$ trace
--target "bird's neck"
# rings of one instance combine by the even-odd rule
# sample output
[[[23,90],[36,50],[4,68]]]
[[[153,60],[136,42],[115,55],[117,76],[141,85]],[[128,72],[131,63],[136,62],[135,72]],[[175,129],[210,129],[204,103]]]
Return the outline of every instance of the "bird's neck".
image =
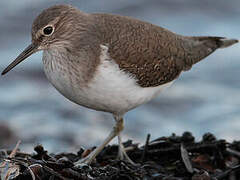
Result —
[[[80,52],[76,57],[76,55],[72,55],[67,49],[61,48],[57,49],[56,47],[56,49],[52,49],[44,50],[43,55],[43,60],[42,58],[44,70],[49,80],[52,73],[58,74],[60,76],[71,76],[72,78],[71,80],[76,82],[82,85],[87,85],[91,80],[93,78],[95,69],[97,66],[96,62],[95,62],[91,59],[89,59],[88,53],[84,51]]]

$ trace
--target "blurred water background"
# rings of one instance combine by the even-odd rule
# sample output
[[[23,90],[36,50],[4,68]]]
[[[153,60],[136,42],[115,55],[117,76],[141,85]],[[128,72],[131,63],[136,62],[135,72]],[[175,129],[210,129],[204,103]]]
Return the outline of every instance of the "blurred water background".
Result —
[[[239,78],[240,70],[240,45],[236,45],[227,49],[217,51],[203,61],[194,66],[191,71],[182,73],[179,79],[166,91],[149,103],[129,112],[125,117],[124,140],[131,138],[140,143],[144,143],[147,133],[151,133],[153,139],[165,135],[169,135],[173,132],[180,134],[185,131],[191,131],[199,140],[205,132],[214,132],[218,138],[224,138],[230,141],[234,139],[240,139],[240,83]],[[100,144],[114,124],[111,115],[84,108],[74,104],[60,95],[46,79],[43,72],[41,57],[43,53],[39,52],[26,60],[5,76],[0,78],[0,132],[6,130],[7,125],[15,134],[14,138],[0,139],[0,145],[15,144],[15,139],[22,139],[21,149],[31,152],[33,146],[39,143],[43,144],[49,151],[71,151],[81,145],[87,147]],[[33,0],[0,0],[0,70],[2,71],[31,41],[30,35],[31,25],[34,19],[43,9],[55,4],[64,3],[71,4],[86,12],[103,12],[112,13],[135,17],[169,29],[182,35],[202,35],[225,36],[231,38],[240,38],[240,0],[234,0],[203,0],[199,1],[187,0],[117,0],[70,0],[66,1],[60,0],[43,0],[39,1]]]

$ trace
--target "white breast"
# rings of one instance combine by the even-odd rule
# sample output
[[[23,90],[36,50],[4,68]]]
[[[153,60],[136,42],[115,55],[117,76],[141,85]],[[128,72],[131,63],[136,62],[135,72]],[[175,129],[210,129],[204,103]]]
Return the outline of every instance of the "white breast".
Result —
[[[136,107],[149,101],[157,95],[164,89],[169,86],[172,82],[160,86],[144,88],[139,86],[136,82],[135,78],[129,74],[120,70],[117,64],[109,58],[108,53],[108,47],[101,44],[101,49],[100,64],[98,67],[94,77],[88,84],[87,86],[81,87],[81,84],[72,85],[68,79],[68,78],[61,75],[61,72],[57,71],[47,71],[48,68],[44,66],[45,72],[47,77],[50,81],[56,88],[60,92],[66,97],[72,101],[78,104],[97,110],[109,112],[117,114],[123,114],[131,109]],[[53,56],[46,52],[44,54],[44,59],[49,58]]]

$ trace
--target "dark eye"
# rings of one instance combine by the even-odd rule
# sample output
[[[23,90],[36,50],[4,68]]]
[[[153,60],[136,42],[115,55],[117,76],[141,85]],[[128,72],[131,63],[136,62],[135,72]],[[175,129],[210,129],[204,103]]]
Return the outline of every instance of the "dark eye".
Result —
[[[52,26],[48,26],[44,28],[43,31],[44,35],[51,35],[53,31],[53,27]]]

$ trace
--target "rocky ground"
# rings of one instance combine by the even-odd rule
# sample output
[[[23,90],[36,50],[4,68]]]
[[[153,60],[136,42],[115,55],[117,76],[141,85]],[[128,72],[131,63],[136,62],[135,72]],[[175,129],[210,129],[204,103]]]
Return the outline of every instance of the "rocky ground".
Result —
[[[139,165],[134,166],[124,161],[116,160],[118,149],[117,145],[109,145],[97,156],[95,161],[90,165],[84,165],[77,167],[74,166],[74,162],[88,155],[95,147],[91,149],[85,149],[81,148],[78,152],[72,153],[65,152],[58,154],[50,154],[40,145],[36,146],[32,154],[23,153],[19,148],[20,141],[13,150],[7,150],[3,149],[0,151],[1,169],[1,179],[29,180],[33,179],[40,180],[65,180],[69,179],[88,180],[151,180],[235,180],[240,179],[240,141],[236,141],[229,143],[224,140],[219,140],[212,134],[208,133],[203,136],[201,141],[197,142],[190,132],[185,132],[181,137],[174,134],[168,137],[161,137],[154,140],[150,140],[150,135],[147,136],[145,145],[140,147],[131,140],[124,143],[125,147],[130,158]]]

